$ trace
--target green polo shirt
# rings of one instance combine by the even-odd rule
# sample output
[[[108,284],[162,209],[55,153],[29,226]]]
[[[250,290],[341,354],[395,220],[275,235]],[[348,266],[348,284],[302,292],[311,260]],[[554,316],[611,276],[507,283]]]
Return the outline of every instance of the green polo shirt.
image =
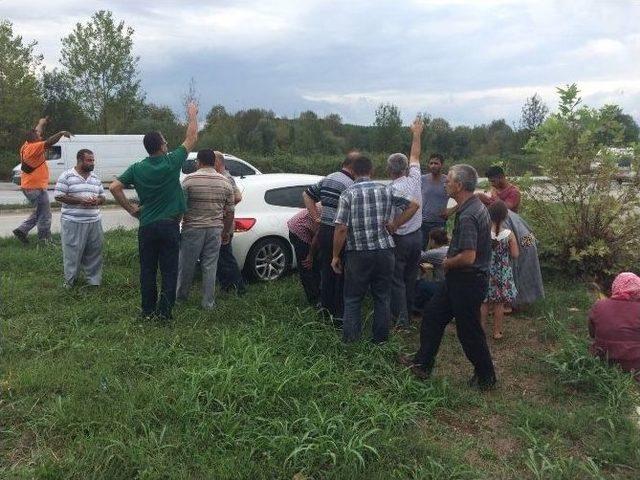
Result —
[[[181,168],[187,156],[187,150],[182,145],[173,151],[161,156],[148,157],[131,165],[117,180],[126,185],[134,185],[141,207],[140,220],[140,226],[148,225],[159,220],[175,218],[183,214],[187,208],[183,192],[179,180]]]

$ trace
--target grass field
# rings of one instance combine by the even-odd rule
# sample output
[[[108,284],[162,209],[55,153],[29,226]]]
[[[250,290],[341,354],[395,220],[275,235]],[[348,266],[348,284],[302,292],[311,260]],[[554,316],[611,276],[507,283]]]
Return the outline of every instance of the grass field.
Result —
[[[433,381],[419,382],[394,362],[399,351],[411,352],[417,341],[416,332],[394,337],[387,345],[374,347],[368,341],[345,347],[334,330],[303,304],[303,294],[294,275],[270,285],[252,284],[246,296],[220,295],[215,314],[200,311],[195,292],[191,301],[177,309],[172,326],[141,322],[137,316],[139,298],[135,233],[118,231],[106,234],[104,286],[95,289],[80,286],[68,292],[61,287],[62,266],[60,248],[23,247],[13,240],[0,240],[2,347],[0,358],[0,478],[103,479],[162,478],[225,479],[446,479],[508,478],[561,479],[640,478],[640,436],[634,411],[639,402],[637,388],[629,377],[587,355],[585,317],[589,302],[582,285],[568,278],[547,282],[548,299],[522,316],[507,320],[505,340],[492,346],[500,382],[498,390],[484,394],[467,389],[470,368],[451,329],[447,330]]]

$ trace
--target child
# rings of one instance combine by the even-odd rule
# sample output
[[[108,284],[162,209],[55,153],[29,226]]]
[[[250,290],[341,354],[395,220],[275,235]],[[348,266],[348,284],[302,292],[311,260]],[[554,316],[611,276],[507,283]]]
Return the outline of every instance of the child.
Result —
[[[502,327],[505,306],[513,302],[517,295],[510,258],[516,259],[520,253],[514,233],[510,230],[502,226],[508,215],[508,210],[504,202],[497,200],[487,208],[492,222],[492,254],[489,275],[489,284],[487,296],[481,308],[481,319],[482,325],[486,332],[489,309],[493,310],[494,323],[493,328],[493,338],[497,340],[503,337]]]

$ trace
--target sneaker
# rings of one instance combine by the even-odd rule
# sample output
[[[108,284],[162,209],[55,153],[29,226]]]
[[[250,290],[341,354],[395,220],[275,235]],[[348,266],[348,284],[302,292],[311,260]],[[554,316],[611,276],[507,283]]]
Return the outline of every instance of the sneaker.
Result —
[[[496,384],[497,382],[495,377],[489,380],[480,380],[476,373],[474,374],[468,382],[468,385],[470,388],[478,390],[482,392],[486,392],[492,390],[496,388]]]
[[[14,229],[12,232],[15,237],[24,245],[28,245],[29,244],[29,240],[27,235],[23,231],[18,229]]]

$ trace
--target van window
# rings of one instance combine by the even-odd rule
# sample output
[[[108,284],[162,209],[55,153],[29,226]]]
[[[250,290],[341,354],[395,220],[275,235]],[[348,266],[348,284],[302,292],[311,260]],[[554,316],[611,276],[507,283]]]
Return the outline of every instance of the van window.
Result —
[[[242,177],[244,176],[255,175],[255,171],[250,167],[243,163],[232,159],[225,159],[225,166],[226,168],[232,176]]]
[[[61,158],[62,157],[61,152],[61,146],[57,145],[58,146],[54,146],[50,147],[46,150],[45,157],[48,160],[56,160]]]
[[[265,191],[265,202],[270,205],[297,208],[304,208],[304,203],[302,194],[307,189],[309,185],[302,185],[298,186],[294,186],[273,189]]]

